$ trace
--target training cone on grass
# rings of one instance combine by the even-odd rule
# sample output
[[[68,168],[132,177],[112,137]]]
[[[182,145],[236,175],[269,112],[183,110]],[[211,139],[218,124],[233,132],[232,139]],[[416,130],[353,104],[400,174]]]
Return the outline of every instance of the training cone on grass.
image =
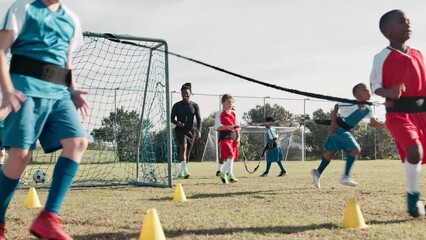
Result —
[[[342,227],[345,228],[364,228],[368,227],[365,223],[364,219],[359,206],[356,201],[355,198],[351,198],[349,201],[343,221]]]
[[[182,185],[179,183],[178,183],[173,197],[173,201],[178,202],[183,202],[187,201],[187,199],[184,192]]]
[[[29,191],[26,202],[25,203],[25,207],[28,208],[40,208],[41,206],[41,204],[35,189],[36,188],[32,187],[29,190]]]
[[[139,240],[165,240],[166,238],[161,225],[156,209],[148,209],[144,220]]]

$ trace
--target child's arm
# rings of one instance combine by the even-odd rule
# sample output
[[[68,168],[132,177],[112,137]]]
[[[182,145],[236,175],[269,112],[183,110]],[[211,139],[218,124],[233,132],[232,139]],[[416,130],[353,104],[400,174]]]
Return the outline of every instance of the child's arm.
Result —
[[[399,99],[401,96],[404,91],[405,93],[405,84],[403,83],[398,85],[397,85],[392,88],[389,89],[381,88],[376,89],[374,93],[382,97],[392,99]]]
[[[335,133],[338,127],[339,127],[337,123],[337,115],[339,108],[338,104],[335,104],[335,106],[332,112],[331,122],[329,128],[330,132]]]
[[[386,128],[386,127],[385,123],[379,121],[378,122],[376,118],[370,118],[370,123],[372,127],[379,128]]]
[[[80,111],[82,115],[83,119],[88,115],[89,106],[87,100],[85,99],[85,95],[89,93],[86,91],[79,90],[76,83],[75,78],[75,77],[72,73],[71,78],[71,84],[69,88],[69,90],[71,93],[71,97],[76,109]],[[68,61],[67,68],[71,70],[72,68],[72,56],[71,51],[68,56]]]
[[[7,58],[6,55],[8,50],[14,42],[14,38],[13,31],[9,30],[0,30],[0,85],[3,97],[1,106],[0,107],[0,119],[4,120],[12,110],[16,112],[20,109],[22,102],[27,98],[22,92],[15,90],[10,76]]]

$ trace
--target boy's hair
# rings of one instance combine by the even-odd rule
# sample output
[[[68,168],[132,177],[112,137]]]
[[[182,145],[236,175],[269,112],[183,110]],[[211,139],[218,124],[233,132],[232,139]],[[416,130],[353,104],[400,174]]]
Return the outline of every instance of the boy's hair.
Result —
[[[191,83],[188,82],[188,83],[183,84],[181,88],[181,91],[188,89],[192,94],[192,88]]]
[[[268,122],[274,122],[274,118],[271,116],[269,116],[265,118],[265,121]]]
[[[359,83],[355,85],[352,90],[353,95],[355,96],[361,86],[365,86],[365,84],[363,83]]]
[[[233,96],[229,94],[226,94],[222,95],[221,101],[222,103],[230,99],[233,99]]]
[[[380,18],[379,25],[380,30],[385,37],[388,37],[385,34],[384,30],[390,19],[397,13],[402,13],[402,10],[396,9],[394,10],[392,10],[386,13]]]

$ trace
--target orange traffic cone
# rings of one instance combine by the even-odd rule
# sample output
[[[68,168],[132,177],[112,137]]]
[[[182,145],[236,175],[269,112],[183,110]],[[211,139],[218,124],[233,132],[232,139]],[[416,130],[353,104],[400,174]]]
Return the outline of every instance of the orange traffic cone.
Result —
[[[173,201],[178,202],[183,202],[187,201],[187,199],[184,192],[182,185],[179,183],[178,182],[176,190],[173,197]]]
[[[349,200],[342,226],[344,228],[364,228],[368,227],[365,223],[364,219],[359,206],[358,205],[354,197]]]
[[[36,188],[32,187],[29,190],[29,191],[26,202],[25,203],[25,207],[28,208],[40,208],[41,206],[41,204],[35,189]]]
[[[139,239],[140,240],[165,240],[166,238],[159,220],[156,209],[148,209],[146,213],[146,214]]]

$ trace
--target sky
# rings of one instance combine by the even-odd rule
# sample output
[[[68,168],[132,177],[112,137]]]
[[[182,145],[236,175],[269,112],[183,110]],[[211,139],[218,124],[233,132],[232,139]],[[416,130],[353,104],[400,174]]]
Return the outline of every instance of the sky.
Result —
[[[407,44],[421,50],[426,48],[426,0],[363,0],[353,1],[331,0],[121,0],[62,0],[79,15],[84,31],[104,33],[128,34],[141,37],[166,39],[170,51],[208,63],[251,78],[288,88],[346,98],[352,98],[352,87],[359,82],[369,83],[369,77],[374,55],[389,44],[381,34],[378,28],[379,18],[386,12],[393,9],[402,9],[410,17],[413,33]],[[241,115],[257,105],[270,104],[278,104],[295,114],[311,113],[319,108],[330,110],[335,102],[322,101],[277,90],[243,80],[170,55],[169,62],[170,90],[178,92],[171,95],[173,103],[181,99],[179,92],[182,84],[191,81],[193,88],[193,100],[200,105],[202,116],[206,117],[220,108],[219,95],[226,93],[234,95],[237,112]],[[0,0],[0,13],[3,17],[12,0]],[[384,120],[384,106],[377,106],[376,111],[377,118]],[[381,98],[375,96],[370,100],[384,102]]]

